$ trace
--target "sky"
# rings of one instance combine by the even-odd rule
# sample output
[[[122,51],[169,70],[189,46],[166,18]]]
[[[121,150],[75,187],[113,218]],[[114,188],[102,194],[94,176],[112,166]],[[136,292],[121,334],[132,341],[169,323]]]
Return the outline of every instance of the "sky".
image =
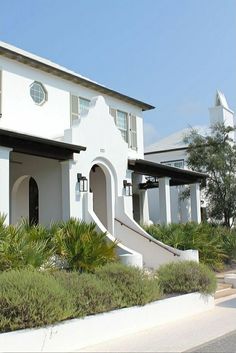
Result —
[[[16,46],[53,61],[106,86],[130,96],[154,105],[156,109],[143,113],[145,145],[148,145],[174,132],[189,126],[208,125],[208,108],[213,106],[216,89],[223,91],[232,110],[236,111],[236,0],[36,0],[0,0],[0,40]]]

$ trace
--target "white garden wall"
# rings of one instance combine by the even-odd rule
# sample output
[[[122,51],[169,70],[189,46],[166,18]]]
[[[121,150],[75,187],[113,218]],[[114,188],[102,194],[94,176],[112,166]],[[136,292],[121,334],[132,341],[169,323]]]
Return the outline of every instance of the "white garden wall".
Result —
[[[125,309],[117,310],[107,313],[86,317],[83,319],[76,319],[52,326],[44,328],[23,330],[14,332],[0,334],[0,348],[2,352],[60,352],[71,351],[85,348],[87,346],[93,345],[101,342],[144,330],[157,326],[168,323],[198,314],[214,308],[214,298],[211,296],[204,296],[198,293],[193,293],[162,300],[148,304],[143,307],[133,307]]]

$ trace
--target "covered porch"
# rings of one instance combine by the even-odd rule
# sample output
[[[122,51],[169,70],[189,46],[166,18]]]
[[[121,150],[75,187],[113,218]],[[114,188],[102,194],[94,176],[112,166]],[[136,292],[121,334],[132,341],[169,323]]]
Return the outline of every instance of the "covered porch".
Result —
[[[201,222],[201,209],[200,186],[201,181],[206,180],[207,176],[206,174],[178,168],[172,167],[158,163],[156,163],[141,159],[128,160],[128,168],[133,171],[134,175],[133,179],[137,184],[133,186],[140,192],[135,195],[140,195],[143,199],[146,191],[155,188],[159,188],[159,215],[161,224],[168,224],[172,222],[171,207],[171,195],[170,193],[171,187],[176,186],[189,185],[190,189],[191,221],[199,223]],[[135,204],[134,206],[134,217],[135,215]],[[143,180],[143,176],[145,176],[145,181]]]
[[[0,129],[0,213],[6,215],[6,223],[17,223],[22,217],[27,219],[32,223],[41,223],[48,226],[52,221],[57,221],[61,219],[66,219],[70,211],[72,195],[75,191],[71,186],[70,180],[71,168],[74,153],[79,153],[85,149],[85,147],[70,144],[62,142],[19,133],[11,131]]]

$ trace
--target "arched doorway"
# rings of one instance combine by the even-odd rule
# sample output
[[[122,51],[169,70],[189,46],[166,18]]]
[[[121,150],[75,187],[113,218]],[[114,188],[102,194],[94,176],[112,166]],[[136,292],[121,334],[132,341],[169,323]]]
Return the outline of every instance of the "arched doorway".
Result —
[[[20,221],[21,218],[25,218],[28,219],[30,224],[39,224],[39,191],[38,186],[34,178],[29,176],[22,176],[16,180],[12,189],[12,195],[11,202],[12,200],[11,215],[11,224],[15,224]]]
[[[93,194],[93,209],[95,213],[106,229],[107,227],[108,229],[107,208],[107,185],[106,178],[105,174],[102,169],[99,165],[95,164],[91,169],[90,174],[90,190]]]

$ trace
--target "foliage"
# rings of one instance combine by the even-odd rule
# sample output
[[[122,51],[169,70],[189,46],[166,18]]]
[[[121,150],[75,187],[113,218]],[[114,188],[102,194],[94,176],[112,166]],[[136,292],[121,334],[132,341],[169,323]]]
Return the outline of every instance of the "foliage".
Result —
[[[7,331],[45,325],[66,319],[72,316],[74,309],[72,301],[68,291],[65,290],[53,277],[46,273],[42,273],[35,271],[24,269],[26,270],[13,270],[0,273],[0,331]]]
[[[199,256],[200,262],[205,264],[215,270],[222,270],[224,266],[224,262],[233,260],[232,255],[236,255],[233,248],[230,254],[230,245],[234,244],[232,238],[236,238],[236,234],[224,227],[216,226],[206,223],[197,224],[195,223],[187,223],[185,224],[172,224],[165,226],[156,225],[146,226],[145,230],[154,237],[166,244],[181,250],[195,249],[199,251]],[[228,249],[226,249],[226,244],[227,240],[232,243],[228,243]]]
[[[94,314],[134,305],[143,305],[149,302],[160,298],[160,291],[157,279],[156,277],[148,277],[144,272],[137,269],[118,264],[108,264],[101,268],[97,269],[96,273],[86,273],[59,271],[49,272],[42,271],[42,272],[30,269],[11,270],[0,273],[0,331],[8,331],[12,330],[45,325],[70,318],[81,317]]]
[[[142,270],[134,267],[130,267],[117,263],[109,264],[101,268],[97,269],[95,274],[101,279],[109,283],[111,287],[114,287],[115,291],[120,294],[122,301],[122,306],[143,305],[149,302],[160,299],[161,293],[156,277],[150,276]]]
[[[116,255],[115,250],[116,246],[116,242],[107,241],[106,237],[106,233],[96,232],[96,223],[87,223],[73,218],[68,221],[58,224],[53,230],[54,234],[53,238],[57,254],[67,261],[70,270],[74,270],[92,272],[96,268],[105,264],[116,260]]]
[[[8,226],[4,224],[5,217],[0,215],[0,271],[12,269],[22,268],[26,266],[43,269],[50,268],[66,267],[70,270],[86,271],[90,272],[95,270],[95,268],[116,260],[116,252],[115,254],[116,242],[107,241],[106,233],[97,232],[95,223],[88,224],[82,221],[71,219],[69,221],[51,225],[50,229],[40,225],[30,225],[25,219],[15,226],[11,225]]]
[[[39,225],[38,226],[30,225],[24,220],[18,225],[14,226],[12,225],[8,226],[4,225],[4,217],[0,217],[0,270],[3,271],[3,270],[21,268],[27,266],[37,267],[41,267],[50,257],[53,253],[53,249],[50,243],[48,230],[44,227]]]
[[[236,146],[228,134],[236,129],[231,127],[227,127],[223,124],[217,124],[211,127],[211,134],[206,136],[201,135],[194,129],[192,129],[188,136],[185,137],[184,142],[188,144],[187,154],[188,156],[187,161],[188,167],[193,170],[207,173],[209,177],[208,178],[205,191],[208,202],[208,209],[209,215],[213,220],[224,221],[225,226],[230,227],[234,222],[236,215]]]
[[[103,312],[108,311],[122,307],[122,303],[120,293],[117,292],[114,287],[110,285],[110,283],[105,281],[90,273],[86,273],[80,274],[77,272],[72,272],[58,271],[52,274],[62,286],[63,285],[65,289],[69,290],[74,302],[75,310],[75,317],[79,317]]]
[[[161,266],[157,272],[158,279],[160,287],[164,293],[168,294],[177,293],[183,293],[199,292],[205,294],[213,294],[216,289],[216,278],[213,272],[210,271],[208,267],[202,264],[192,261],[182,261],[178,262],[174,262]]]

